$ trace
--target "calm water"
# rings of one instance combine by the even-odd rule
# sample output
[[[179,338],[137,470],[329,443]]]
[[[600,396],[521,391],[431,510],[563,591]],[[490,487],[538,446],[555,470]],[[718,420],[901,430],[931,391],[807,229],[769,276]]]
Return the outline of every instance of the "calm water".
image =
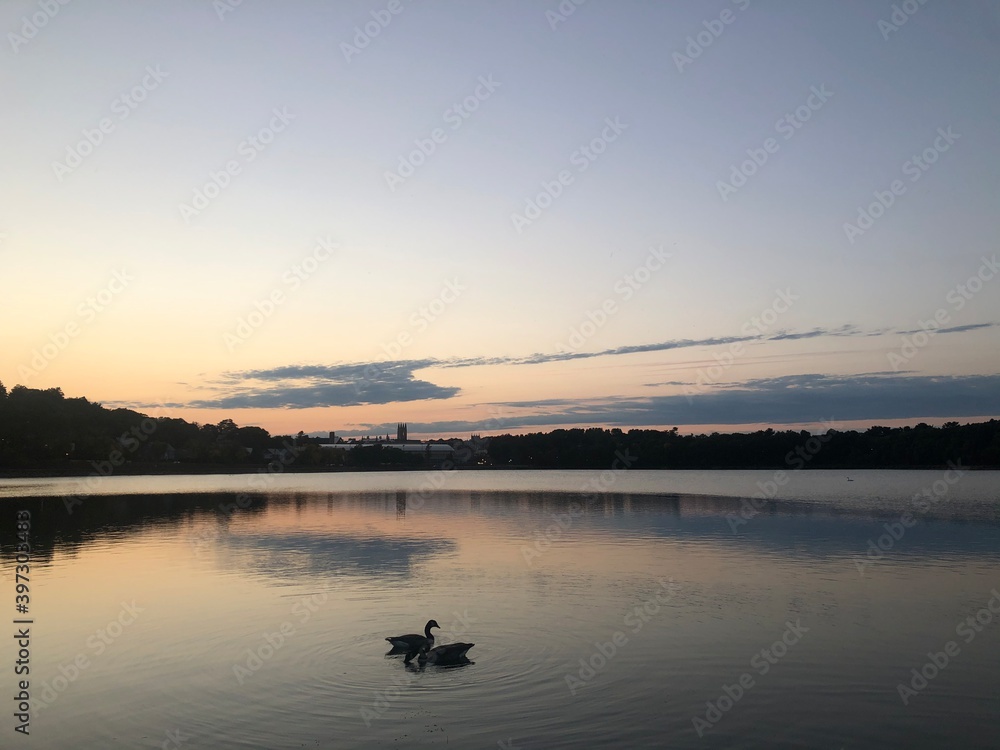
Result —
[[[80,480],[0,480],[3,616],[14,619],[15,516],[23,508],[32,513],[30,589],[30,739],[15,735],[12,705],[18,677],[6,666],[1,690],[8,696],[0,746],[46,748],[344,748],[445,746],[457,748],[992,748],[1000,745],[1000,472],[850,472],[797,472],[772,493],[773,472],[584,472],[378,473],[108,478],[82,496]],[[475,642],[466,666],[414,668],[387,654],[386,635],[417,631],[432,616],[444,627],[437,640]],[[17,658],[17,645],[6,637],[0,656],[10,666]],[[750,505],[736,498],[775,495]]]

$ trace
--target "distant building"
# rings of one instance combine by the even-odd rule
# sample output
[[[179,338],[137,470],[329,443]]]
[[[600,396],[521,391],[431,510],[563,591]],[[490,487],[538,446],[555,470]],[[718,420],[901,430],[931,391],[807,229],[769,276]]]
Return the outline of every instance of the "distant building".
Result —
[[[340,448],[347,450],[357,447],[380,445],[401,449],[408,453],[422,452],[426,458],[440,460],[453,456],[459,448],[463,449],[459,457],[460,464],[468,461],[464,456],[470,453],[471,448],[471,456],[480,457],[485,456],[489,438],[483,438],[478,434],[473,434],[468,442],[459,438],[428,440],[408,439],[408,424],[400,421],[397,425],[395,439],[390,434],[373,436],[367,435],[361,437],[337,438],[334,431],[329,431],[329,439],[319,445],[324,448]]]
[[[484,438],[479,434],[472,434],[469,443],[473,451],[474,455],[477,459],[485,458],[488,452],[489,438]]]
[[[402,451],[406,453],[420,455],[428,465],[439,465],[455,456],[455,449],[447,443],[421,443],[417,441],[409,441],[405,443],[399,444],[390,442],[385,444],[386,448]],[[364,440],[364,441],[351,441],[335,443],[326,443],[318,445],[322,449],[350,451],[359,448],[364,448],[382,444],[381,441]]]

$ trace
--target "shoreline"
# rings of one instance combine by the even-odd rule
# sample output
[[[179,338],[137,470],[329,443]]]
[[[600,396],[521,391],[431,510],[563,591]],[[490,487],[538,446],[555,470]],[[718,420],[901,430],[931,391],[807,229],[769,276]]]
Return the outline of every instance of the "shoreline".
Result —
[[[95,472],[89,461],[61,462],[57,465],[50,465],[12,469],[0,468],[0,480],[15,479],[51,479],[96,476],[174,476],[197,475],[232,475],[268,473],[268,464],[191,464],[187,463],[157,464],[127,463],[115,468],[115,472],[105,475]],[[357,467],[301,466],[285,465],[278,474],[404,472],[455,471],[469,472],[488,471],[597,471],[603,467],[464,466],[453,466],[443,470],[441,466],[393,466]],[[939,471],[949,468],[947,464],[935,465],[898,465],[871,467],[857,466],[804,467],[793,471],[922,471]],[[791,471],[787,466],[763,465],[752,467],[717,466],[707,467],[667,467],[649,468],[637,467],[632,470],[655,471]],[[1000,471],[1000,467],[982,466],[961,466],[965,471]]]

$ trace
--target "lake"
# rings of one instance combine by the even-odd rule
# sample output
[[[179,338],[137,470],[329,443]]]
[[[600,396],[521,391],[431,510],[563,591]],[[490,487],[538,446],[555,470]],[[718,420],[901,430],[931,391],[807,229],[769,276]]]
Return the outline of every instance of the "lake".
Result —
[[[0,480],[2,605],[14,638],[5,638],[3,747],[66,748],[572,748],[996,748],[1000,739],[1000,473],[953,469],[938,471],[775,472],[493,471],[272,474]],[[421,666],[387,654],[386,636],[420,631],[430,617],[441,623],[436,642],[473,641],[469,665]],[[21,510],[30,513],[27,613],[15,612],[17,520]],[[17,719],[18,708],[19,680],[28,680],[29,716]],[[27,718],[30,739],[14,731]],[[20,654],[28,673],[13,673]]]

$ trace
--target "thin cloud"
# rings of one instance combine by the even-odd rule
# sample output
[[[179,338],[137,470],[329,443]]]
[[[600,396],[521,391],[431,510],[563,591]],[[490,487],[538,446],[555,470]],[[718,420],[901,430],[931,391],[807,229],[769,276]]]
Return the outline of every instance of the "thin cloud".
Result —
[[[436,366],[444,368],[497,365],[526,365],[594,358],[608,356],[616,356],[697,347],[705,347],[754,342],[791,340],[829,336],[837,337],[882,335],[884,331],[864,331],[853,325],[848,324],[835,328],[817,328],[804,332],[793,332],[783,331],[772,334],[735,335],[700,339],[676,339],[646,344],[624,346],[594,351],[569,351],[549,353],[536,353],[520,357],[484,357],[462,358],[438,361]]]
[[[881,329],[863,330],[851,323],[834,328],[816,328],[806,331],[781,331],[770,334],[737,335],[694,339],[678,339],[590,351],[562,351],[521,356],[479,357],[306,365],[300,364],[263,369],[225,372],[206,385],[210,395],[187,402],[168,406],[194,408],[307,408],[397,403],[421,400],[447,400],[462,393],[459,387],[438,384],[416,377],[414,373],[431,368],[444,370],[457,368],[531,365],[703,347],[723,346],[738,343],[797,340],[824,337],[870,337],[907,331]],[[941,329],[937,333],[958,333],[994,327],[1000,323],[986,322]],[[761,388],[764,381],[752,381],[748,384],[719,387],[717,391]],[[714,415],[704,423],[732,423],[722,415]],[[697,420],[697,416],[679,408],[686,419]],[[829,381],[822,386],[828,394],[835,386]],[[667,401],[655,405],[661,411],[672,403]],[[629,408],[633,401],[619,401],[621,408]],[[671,418],[666,422],[701,423],[697,421],[684,422]],[[754,419],[779,419],[763,416]]]
[[[428,433],[518,430],[541,426],[572,425],[599,425],[629,427],[676,425],[720,425],[817,423],[825,419],[836,421],[987,417],[1000,415],[1000,375],[950,376],[903,376],[893,373],[877,372],[846,376],[819,374],[794,375],[727,384],[716,390],[700,393],[634,398],[620,397],[581,400],[573,403],[551,400],[506,402],[492,406],[504,416],[502,420],[430,422],[410,425],[411,431]],[[388,430],[390,425],[372,425],[375,429]]]
[[[695,339],[676,339],[646,344],[624,346],[594,351],[583,351],[539,353],[518,357],[482,357],[460,358],[434,361],[435,366],[442,368],[454,368],[478,366],[513,365],[526,365],[663,351],[697,347],[708,347],[744,343],[774,341],[787,341],[825,337],[852,337],[863,338],[876,337],[894,333],[903,334],[912,332],[894,330],[885,328],[865,330],[853,324],[847,324],[834,328],[816,328],[806,331],[779,331],[772,334],[736,335]],[[1000,325],[996,323],[981,323],[942,329],[939,333],[955,333]]]
[[[918,333],[929,333],[933,335],[944,334],[958,333],[987,328],[991,328],[1000,325],[997,321],[984,323],[969,324],[936,329],[926,329],[922,328],[918,329],[899,331],[899,335],[910,335]]]

